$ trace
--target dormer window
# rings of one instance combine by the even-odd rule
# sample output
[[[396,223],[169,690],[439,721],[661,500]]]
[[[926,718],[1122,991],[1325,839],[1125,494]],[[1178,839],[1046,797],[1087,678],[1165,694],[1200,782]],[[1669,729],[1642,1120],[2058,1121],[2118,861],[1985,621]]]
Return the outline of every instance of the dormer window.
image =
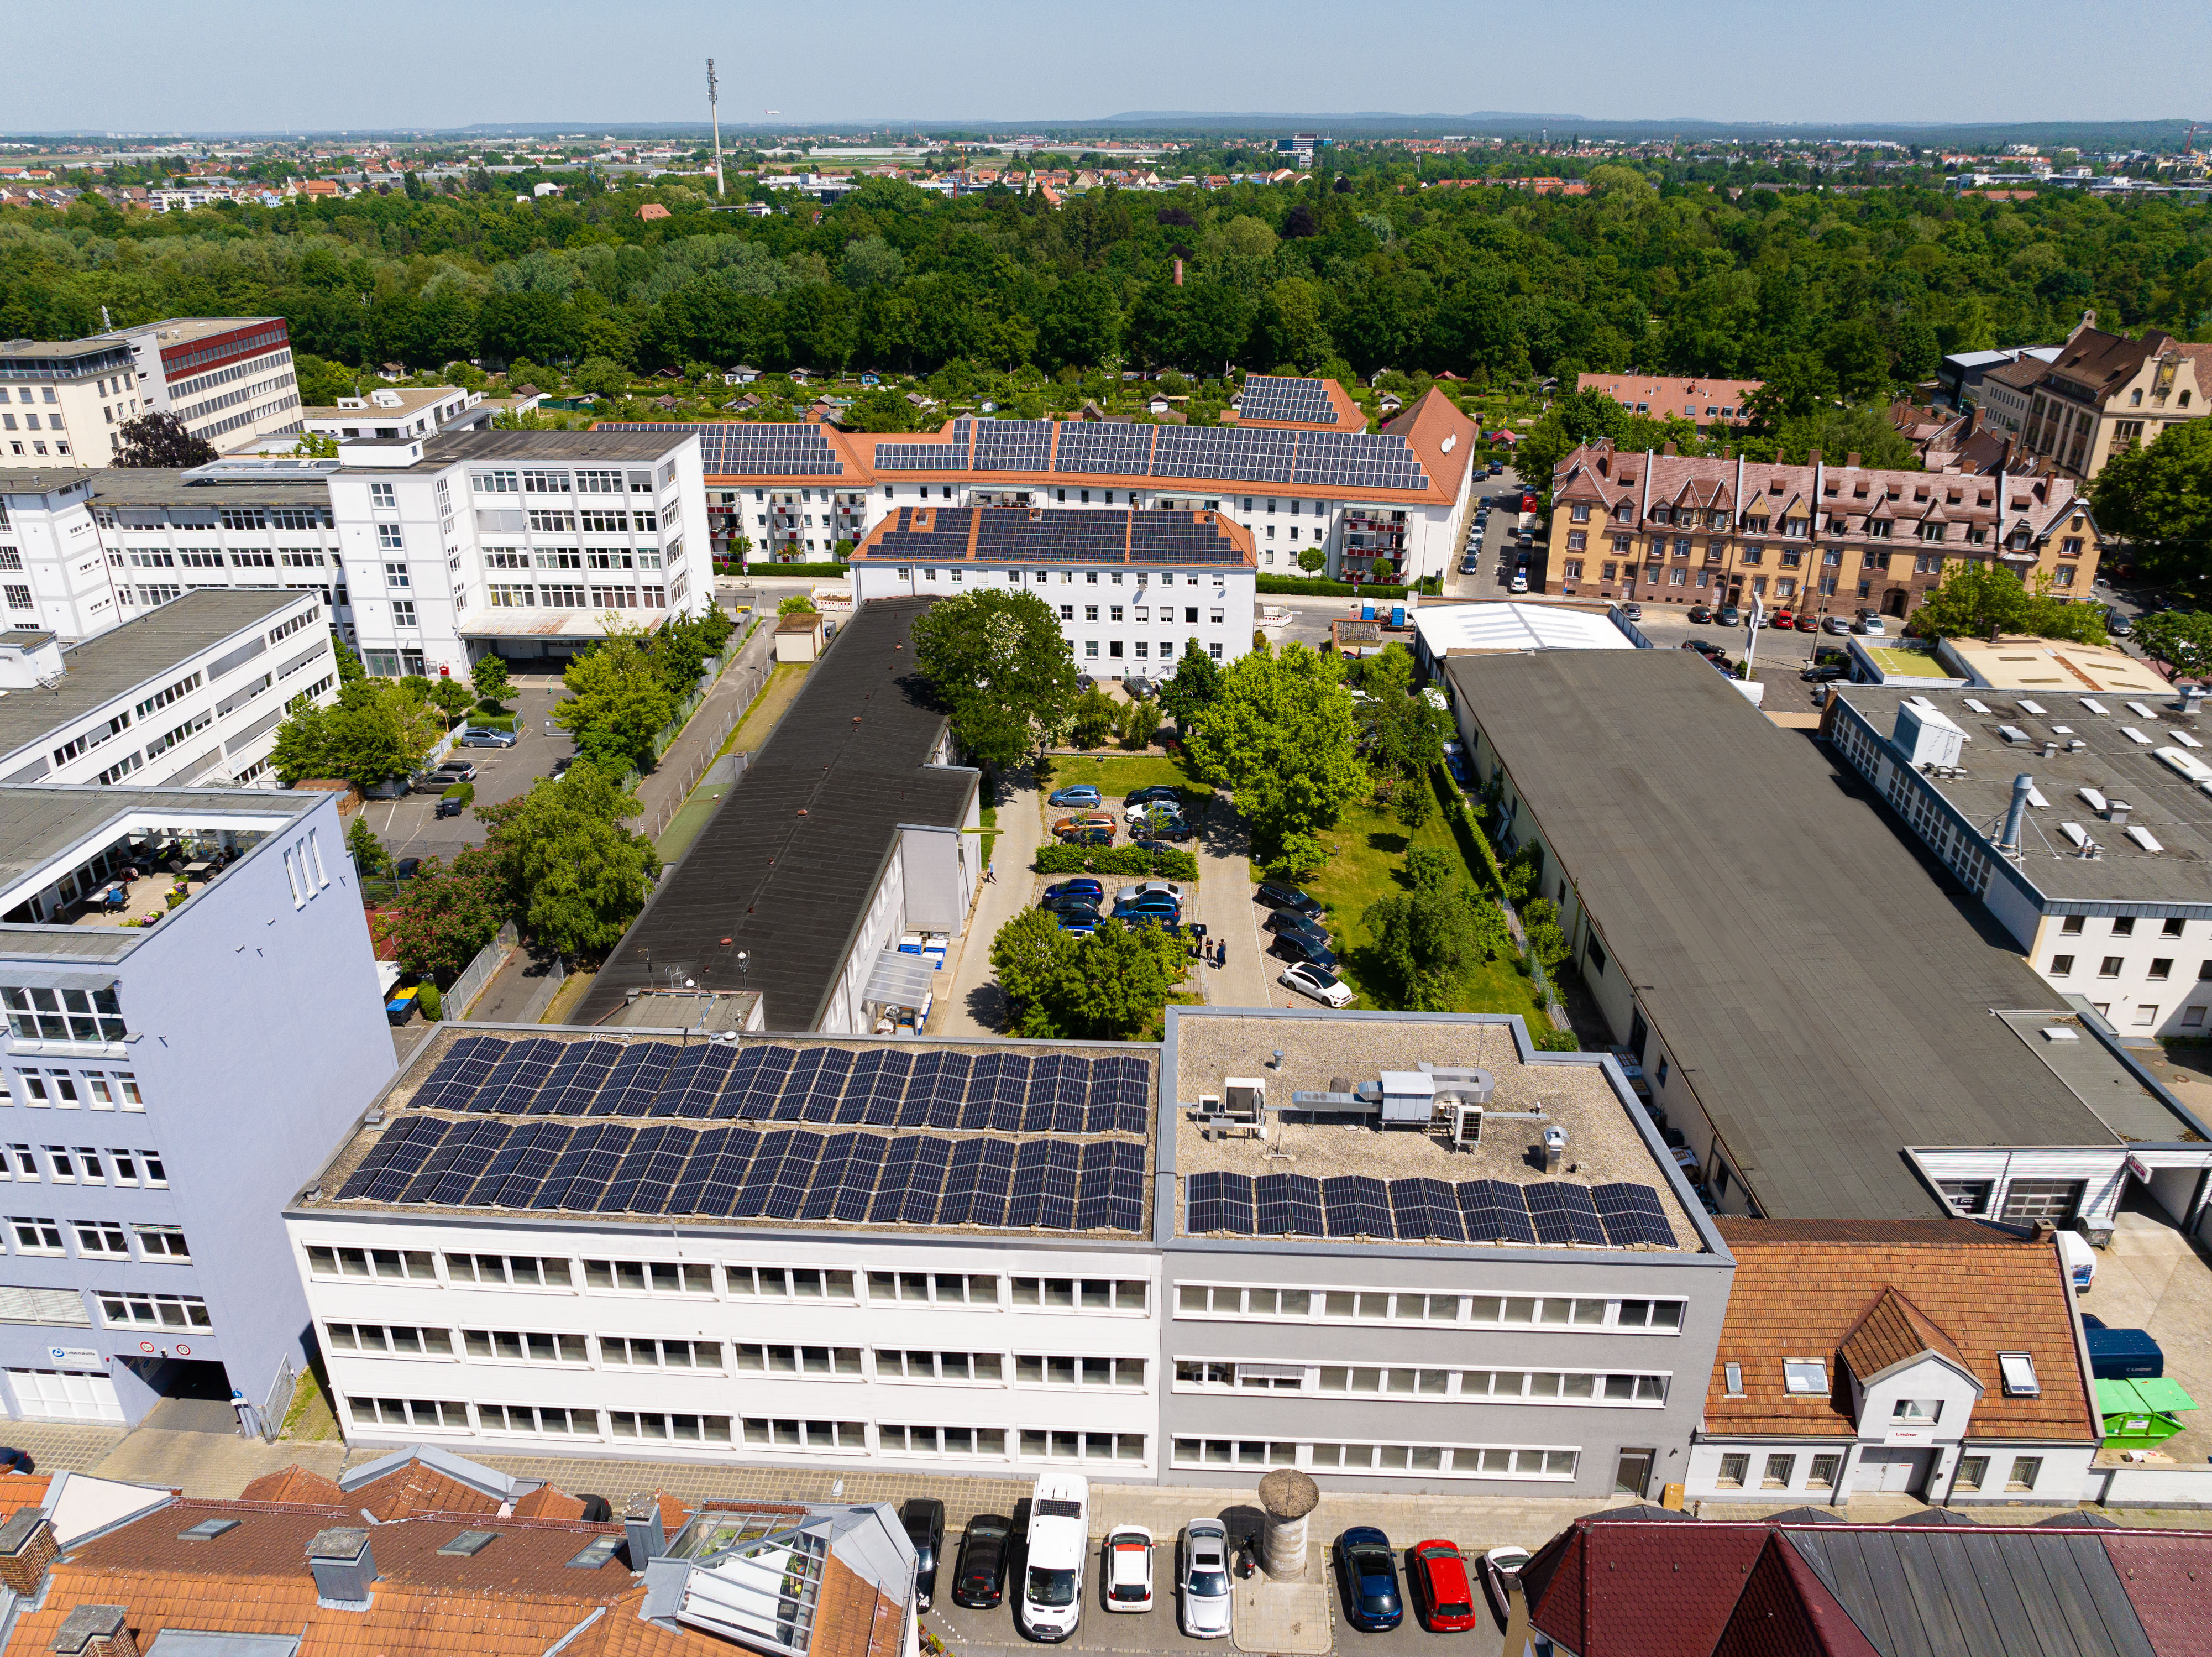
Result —
[[[2039,1397],[2040,1388],[2032,1355],[2021,1352],[1998,1354],[2001,1375],[2005,1395],[2012,1397]]]
[[[1786,1358],[1784,1364],[1785,1389],[1790,1395],[1826,1396],[1830,1391],[1824,1360],[1818,1358]]]
[[[1893,1404],[1892,1418],[1894,1422],[1934,1422],[1940,1419],[1943,1402],[1939,1399],[1923,1399],[1900,1398]]]

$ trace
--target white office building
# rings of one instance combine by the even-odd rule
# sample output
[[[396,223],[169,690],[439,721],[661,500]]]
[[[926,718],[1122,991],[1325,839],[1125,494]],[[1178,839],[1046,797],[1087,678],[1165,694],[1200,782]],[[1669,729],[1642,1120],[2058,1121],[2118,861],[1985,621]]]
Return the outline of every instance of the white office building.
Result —
[[[191,434],[223,448],[238,438],[297,430],[300,408],[287,323],[282,317],[167,319],[68,342],[11,341],[0,345],[0,445],[10,464],[29,465],[50,460],[97,468],[113,464],[121,426],[150,411],[169,412]]]

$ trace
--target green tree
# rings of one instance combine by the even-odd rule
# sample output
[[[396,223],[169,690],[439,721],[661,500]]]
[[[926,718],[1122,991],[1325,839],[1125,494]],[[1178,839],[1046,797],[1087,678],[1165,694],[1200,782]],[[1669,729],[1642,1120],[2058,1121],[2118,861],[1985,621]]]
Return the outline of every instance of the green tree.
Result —
[[[2144,616],[2135,623],[2132,637],[2137,647],[2151,660],[2166,665],[2174,674],[2200,679],[2212,673],[2212,614],[2171,611]]]
[[[2135,543],[2136,559],[2165,578],[2199,577],[2212,571],[2212,418],[2169,423],[2150,445],[2124,450],[2111,457],[2091,486],[2090,500],[2100,531]]]
[[[1376,900],[1364,911],[1362,919],[1387,970],[1391,1003],[1407,1009],[1430,1011],[1452,1010],[1458,980],[1467,969],[1480,959],[1497,958],[1510,950],[1510,937],[1498,909],[1460,881],[1439,880]]]
[[[554,722],[570,733],[578,753],[611,777],[648,769],[655,758],[652,741],[676,715],[679,698],[665,680],[642,635],[617,630],[600,643],[572,661],[563,673],[563,684],[571,694],[553,710]]]
[[[357,868],[366,876],[383,873],[390,861],[389,856],[372,828],[365,813],[355,817],[346,833],[348,850]]]
[[[173,414],[155,411],[125,423],[118,429],[120,444],[112,464],[118,467],[145,468],[186,468],[206,465],[219,458],[212,444],[189,431]]]
[[[497,859],[483,847],[464,847],[449,868],[434,857],[423,859],[416,876],[401,884],[392,929],[400,965],[407,970],[447,985],[491,940],[506,918],[506,886]]]
[[[318,708],[304,697],[295,698],[278,729],[271,755],[272,766],[287,786],[308,778],[341,779],[366,789],[416,770],[447,726],[418,697],[391,681],[365,678],[342,684],[336,704]]]
[[[1960,560],[1948,565],[1940,582],[1911,618],[1912,631],[1926,637],[1987,637],[2007,633],[2065,638],[2092,644],[2104,641],[2104,611],[2097,604],[2073,604],[2052,593],[2042,580],[2033,592],[2009,570],[1993,562]]]
[[[489,829],[488,849],[497,860],[509,911],[533,939],[568,957],[598,958],[612,947],[644,905],[662,865],[650,841],[622,825],[642,809],[634,796],[620,791],[600,767],[586,758],[558,778],[542,778],[525,795],[477,812]]]
[[[512,680],[503,659],[495,654],[487,654],[477,660],[471,669],[471,682],[479,698],[486,706],[497,708],[512,691]]]
[[[614,399],[628,394],[631,381],[630,373],[620,363],[606,356],[592,356],[585,359],[572,375],[572,382],[577,390],[598,398]]]
[[[312,459],[337,459],[339,453],[337,438],[303,429],[296,436],[292,453],[301,458]]]
[[[1163,715],[1157,703],[1150,699],[1132,701],[1123,706],[1118,722],[1118,734],[1124,746],[1133,749],[1149,746],[1162,722]]]
[[[914,429],[916,411],[902,393],[888,386],[864,389],[847,411],[841,422],[847,429],[870,433],[901,432]]]
[[[1118,704],[1096,685],[1076,701],[1070,719],[1073,740],[1077,746],[1088,751],[1100,746],[1115,730],[1119,716]]]
[[[1157,695],[1163,711],[1176,722],[1179,730],[1186,730],[1198,710],[1210,704],[1218,691],[1222,673],[1221,666],[1195,640],[1188,641],[1173,673],[1161,682]]]
[[[1077,693],[1077,673],[1053,609],[1030,592],[980,591],[934,603],[914,621],[912,631],[916,665],[934,697],[950,710],[954,734],[966,754],[987,765],[1012,767],[1069,728]]]
[[[1310,575],[1317,574],[1325,567],[1327,561],[1326,554],[1320,548],[1310,546],[1300,550],[1297,559],[1299,568]]]
[[[1044,1038],[1062,1033],[1050,1027],[1053,1006],[1066,974],[1066,959],[1077,941],[1047,910],[1026,909],[1000,928],[989,949],[993,971],[1014,1015],[1016,1033]]]
[[[815,612],[817,607],[811,597],[805,594],[793,594],[786,596],[778,602],[777,613],[779,617],[796,613],[811,613]]]
[[[1308,835],[1333,825],[1343,810],[1366,795],[1372,784],[1357,754],[1352,698],[1339,679],[1336,661],[1295,642],[1277,652],[1249,654],[1224,670],[1218,695],[1197,714],[1183,739],[1199,774],[1229,786],[1264,853],[1279,852],[1295,835]]]
[[[992,941],[990,957],[994,973],[1011,1005],[1018,1033],[1036,1039],[1128,1040],[1148,1028],[1188,971],[1188,950],[1180,940],[1158,927],[1125,928],[1108,923],[1080,940],[1060,929],[1054,916],[1030,909],[1003,925]]]
[[[441,677],[433,684],[426,699],[445,714],[449,722],[459,720],[468,710],[475,699],[470,687],[453,679]]]

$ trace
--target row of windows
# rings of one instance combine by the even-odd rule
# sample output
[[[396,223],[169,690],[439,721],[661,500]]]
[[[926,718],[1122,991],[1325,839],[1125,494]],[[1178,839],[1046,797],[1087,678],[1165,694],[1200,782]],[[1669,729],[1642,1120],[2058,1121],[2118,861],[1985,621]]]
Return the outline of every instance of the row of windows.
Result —
[[[1194,606],[1183,608],[1183,620],[1188,624],[1198,624],[1200,616],[1200,607]],[[1125,606],[1108,606],[1107,620],[1118,624],[1124,620]],[[1085,605],[1083,620],[1096,624],[1100,618],[1100,605]],[[1133,620],[1139,624],[1149,624],[1152,618],[1149,606],[1135,606]],[[1071,603],[1060,606],[1060,619],[1066,621],[1074,621],[1076,606]],[[1171,625],[1175,619],[1174,606],[1162,606],[1160,620]],[[1224,622],[1225,612],[1212,609],[1207,613],[1209,623],[1218,625]]]
[[[484,555],[487,568],[502,570],[657,570],[662,568],[661,554],[657,551],[602,550],[556,550],[532,552],[519,549],[488,549]],[[406,586],[403,566],[387,566],[387,577],[396,569],[402,572],[392,584]]]
[[[2153,958],[2144,976],[2150,982],[2164,982],[2171,978],[2174,962],[2173,958]],[[2124,975],[2125,957],[2118,955],[2100,957],[2097,975],[2100,978],[2116,978]],[[2049,969],[2050,975],[2055,977],[2069,976],[2075,971],[2076,957],[2070,953],[2053,955]],[[2199,963],[2197,978],[2200,982],[2212,980],[2212,959]]]
[[[1661,1405],[1666,1402],[1670,1379],[1666,1374],[1611,1374],[1601,1372],[1456,1369],[1394,1366],[1334,1366],[1181,1359],[1175,1361],[1177,1391],[1287,1391],[1435,1399]]]
[[[1454,1324],[1487,1327],[1523,1326],[1589,1330],[1632,1330],[1673,1334],[1680,1329],[1684,1301],[1668,1299],[1441,1295],[1187,1283],[1177,1286],[1177,1317],[1306,1321]]]
[[[726,1297],[751,1300],[858,1302],[863,1288],[870,1302],[1103,1314],[1143,1315],[1148,1308],[1150,1284],[1145,1280],[929,1272],[854,1272],[830,1268],[727,1265],[720,1268]],[[439,1283],[439,1258],[442,1258],[447,1283],[574,1292],[580,1289],[714,1297],[716,1266],[702,1262],[644,1262],[453,1252],[311,1245],[307,1249],[311,1276],[320,1278],[374,1278]]]
[[[570,609],[637,609],[659,610],[667,608],[667,590],[665,587],[592,586],[587,594],[583,585],[493,583],[488,586],[488,598],[492,607]],[[409,618],[398,624],[414,626],[412,605],[394,604],[395,614],[404,607]]]
[[[1758,1488],[1764,1489],[1833,1489],[1844,1458],[1838,1452],[1811,1454],[1802,1487],[1796,1483],[1799,1454],[1772,1452],[1762,1457]],[[2012,1457],[2002,1488],[2008,1493],[2031,1492],[2037,1487],[2045,1459],[2039,1455]],[[1961,1457],[1953,1486],[1958,1490],[1981,1491],[1989,1486],[1992,1458],[1988,1455],[1967,1455]],[[1715,1483],[1718,1489],[1743,1489],[1749,1484],[1753,1457],[1749,1452],[1723,1454]]]
[[[173,1226],[137,1225],[127,1228],[119,1221],[74,1220],[67,1228],[75,1237],[79,1257],[129,1259],[134,1258],[154,1263],[190,1263],[190,1251],[181,1229]],[[52,1217],[10,1216],[9,1228],[17,1253],[65,1256],[63,1228]],[[129,1240],[134,1233],[140,1241],[135,1258]]]
[[[654,488],[651,471],[578,470],[574,475],[573,488],[568,472],[537,468],[521,472],[503,469],[471,473],[471,488],[477,494],[550,493],[623,494],[625,480],[629,492],[650,495]],[[672,481],[672,472],[663,482]]]
[[[12,1073],[10,1090],[0,1102],[65,1109],[89,1108],[95,1111],[143,1112],[143,1099],[134,1071],[50,1069],[42,1071],[26,1068]]]
[[[1176,583],[1173,571],[1153,572],[1108,570],[1106,585],[1123,585],[1126,573],[1139,588],[1152,583],[1162,588],[1171,588]],[[1011,568],[1004,572],[1008,586],[1018,585],[1025,579],[1022,570]],[[1048,585],[1052,573],[1041,569],[1027,578],[1036,586]],[[937,567],[923,567],[921,573],[925,582],[937,582],[941,573]],[[1083,570],[1085,584],[1100,584],[1100,571],[1095,569]],[[1059,572],[1059,584],[1074,584],[1076,571],[1064,569]],[[964,582],[965,569],[955,566],[949,570],[949,579],[956,583]],[[1200,586],[1200,577],[1194,573],[1184,576],[1184,584],[1188,587]],[[902,580],[911,579],[912,567],[896,567],[896,576]],[[979,572],[979,581],[988,582],[994,572],[986,568]]]
[[[43,1147],[43,1161],[29,1143],[10,1144],[0,1163],[0,1178],[23,1183],[40,1183],[43,1179],[59,1185],[114,1185],[127,1187],[167,1188],[165,1165],[160,1154],[148,1150],[52,1145]]]
[[[114,985],[93,990],[0,987],[0,1002],[8,1010],[11,1035],[20,1040],[105,1042],[122,1041],[128,1033]]]
[[[1335,1473],[1444,1475],[1468,1477],[1511,1477],[1570,1481],[1575,1477],[1579,1453],[1574,1447],[1276,1441],[1180,1437],[1172,1440],[1172,1465],[1182,1469],[1301,1467]]]
[[[1164,638],[1159,641],[1158,661],[1166,661],[1179,659],[1177,648],[1174,639]],[[1121,660],[1124,658],[1124,644],[1121,639],[1106,641],[1106,659]],[[1136,640],[1130,648],[1134,660],[1150,660],[1150,641]],[[1085,660],[1097,660],[1101,655],[1101,642],[1094,639],[1084,641],[1083,655]],[[1215,661],[1223,660],[1223,645],[1217,641],[1205,644],[1206,652]],[[1195,648],[1200,642],[1194,637],[1188,642]],[[1072,654],[1074,643],[1070,641],[1067,647]]]

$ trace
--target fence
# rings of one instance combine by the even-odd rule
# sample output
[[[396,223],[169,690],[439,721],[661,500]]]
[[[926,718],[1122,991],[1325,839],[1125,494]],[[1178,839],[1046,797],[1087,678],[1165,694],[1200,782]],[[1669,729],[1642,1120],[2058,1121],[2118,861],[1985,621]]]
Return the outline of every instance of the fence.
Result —
[[[259,1411],[259,1433],[264,1441],[273,1442],[278,1438],[294,1399],[300,1378],[289,1355],[281,1362],[268,1394]],[[243,1417],[240,1422],[241,1436],[246,1435],[247,1422]]]
[[[465,1020],[474,1001],[479,996],[519,941],[519,931],[514,921],[504,922],[492,941],[483,947],[444,995],[441,1001],[446,1018]]]

